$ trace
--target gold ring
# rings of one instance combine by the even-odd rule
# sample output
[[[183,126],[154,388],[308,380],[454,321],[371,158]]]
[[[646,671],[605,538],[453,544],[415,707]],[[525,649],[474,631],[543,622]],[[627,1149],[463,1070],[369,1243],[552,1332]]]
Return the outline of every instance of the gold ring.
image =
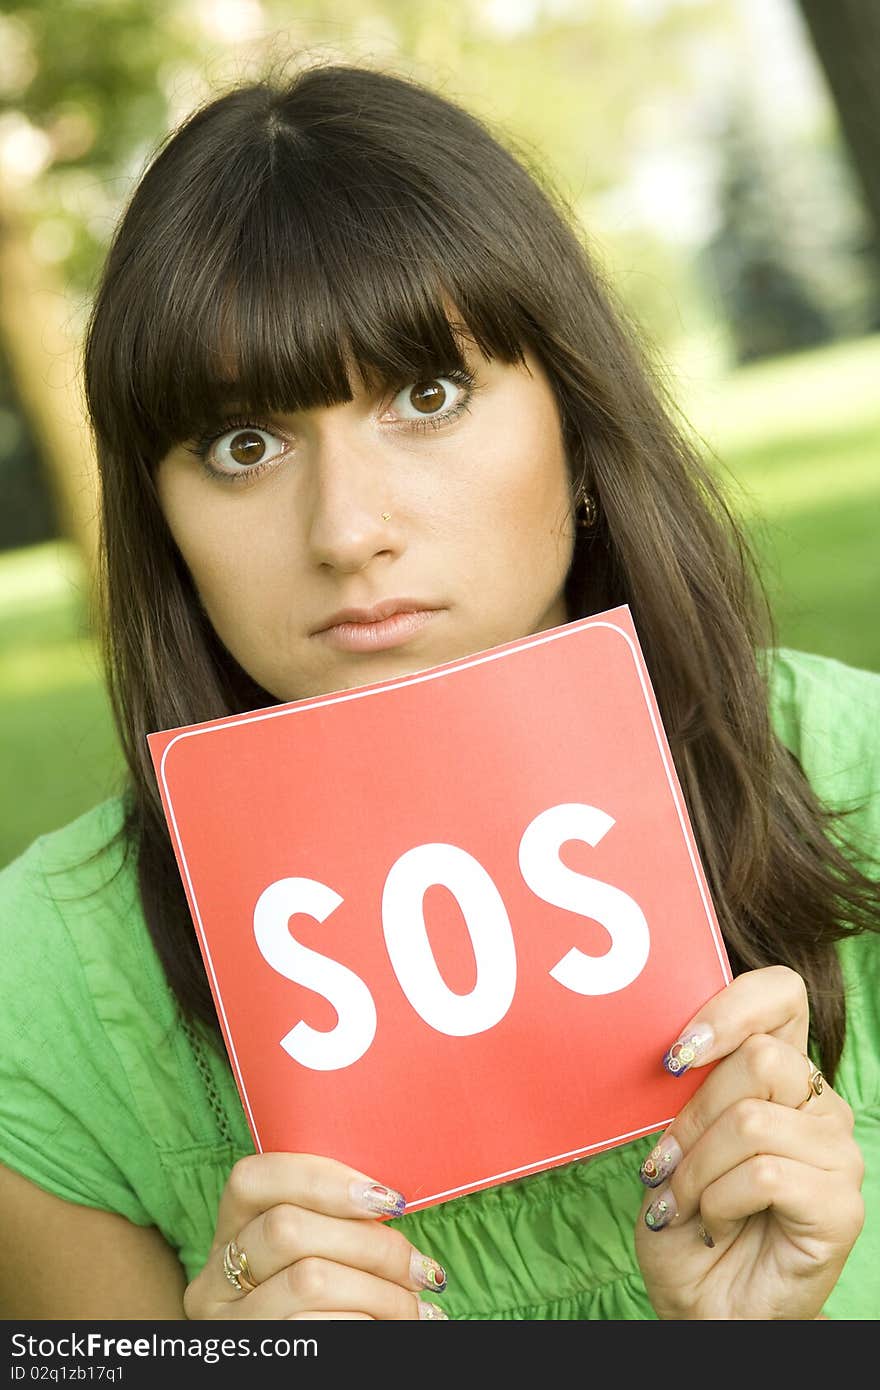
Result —
[[[223,1262],[224,1273],[228,1281],[239,1291],[249,1292],[257,1287],[257,1282],[253,1278],[245,1252],[239,1248],[235,1240],[230,1240],[224,1249]]]
[[[809,1089],[807,1094],[800,1106],[807,1104],[814,1096],[820,1096],[824,1089],[825,1079],[821,1071],[816,1067],[811,1059],[805,1055],[810,1070],[809,1083]]]

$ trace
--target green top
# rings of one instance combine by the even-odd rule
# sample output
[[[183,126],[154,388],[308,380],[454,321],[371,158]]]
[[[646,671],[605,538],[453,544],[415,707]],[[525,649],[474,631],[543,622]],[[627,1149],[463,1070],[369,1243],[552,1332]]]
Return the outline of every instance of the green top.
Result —
[[[66,1200],[120,1213],[138,1225],[155,1225],[178,1253],[189,1279],[202,1267],[212,1239],[218,1202],[232,1163],[254,1147],[227,1061],[183,1026],[143,922],[131,858],[124,860],[120,846],[87,862],[121,824],[121,802],[112,799],[36,843],[0,873],[3,1044],[0,1048],[0,1160]],[[653,1317],[634,1254],[633,1231],[643,1192],[637,1172],[656,1135],[591,1158],[416,1212],[394,1223],[451,1272],[443,1306],[453,1319],[649,1319]],[[880,676],[823,658],[782,650],[774,664],[772,705],[776,729],[798,758],[819,795],[836,806],[866,803],[848,822],[869,863],[880,859]],[[826,1308],[831,1318],[880,1318],[880,936],[869,933],[840,944],[848,988],[848,1034],[836,1086],[856,1111],[856,1134],[865,1159],[866,1224]]]

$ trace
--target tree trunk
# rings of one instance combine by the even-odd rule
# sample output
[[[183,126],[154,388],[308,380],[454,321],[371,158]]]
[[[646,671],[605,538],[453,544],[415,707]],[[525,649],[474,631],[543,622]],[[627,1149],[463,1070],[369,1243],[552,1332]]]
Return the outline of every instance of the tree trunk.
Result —
[[[78,546],[91,584],[96,570],[98,497],[97,473],[82,397],[79,370],[79,344],[72,328],[73,308],[61,282],[32,254],[26,221],[18,215],[8,191],[0,188],[0,328],[4,355],[15,386],[16,393],[47,468],[49,484],[62,534]]]
[[[880,265],[880,0],[797,0],[814,49],[829,86],[856,175],[863,188],[867,209],[873,225],[873,248]]]

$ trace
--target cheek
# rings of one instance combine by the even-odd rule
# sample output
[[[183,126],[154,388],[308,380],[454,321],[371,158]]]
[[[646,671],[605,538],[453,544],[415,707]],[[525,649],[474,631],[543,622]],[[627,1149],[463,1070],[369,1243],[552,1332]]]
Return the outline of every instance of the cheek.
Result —
[[[535,432],[519,444],[519,467],[510,471],[508,486],[505,490],[506,511],[520,540],[529,540],[548,556],[550,563],[556,562],[560,553],[570,549],[572,538],[572,515],[568,466],[561,444],[553,438],[559,432],[554,421],[548,421],[546,432]],[[548,449],[548,439],[554,441]]]
[[[245,614],[252,613],[260,595],[266,593],[268,574],[263,572],[266,564],[267,547],[253,545],[242,528],[222,524],[205,509],[203,499],[194,499],[187,508],[185,498],[171,497],[164,502],[165,515],[173,538],[186,565],[205,611],[216,631],[228,645],[231,634],[242,630]],[[198,517],[198,525],[193,525],[193,517]]]
[[[276,564],[272,565],[268,548],[231,546],[227,543],[222,550],[204,550],[192,572],[201,600],[214,627],[228,644],[252,641],[257,633],[277,632],[283,625],[285,617],[284,596],[290,597],[292,586],[284,583]]]
[[[537,615],[560,598],[573,557],[574,541],[567,467],[561,452],[548,458],[546,442],[539,449],[537,440],[534,457],[524,456],[518,448],[516,459],[509,455],[494,487],[481,487],[456,525],[455,552],[461,557],[460,574],[469,574],[472,587],[488,616],[497,615],[499,604],[523,631],[531,629]]]
[[[228,539],[206,527],[201,527],[197,533],[177,536],[178,545],[196,588],[212,620],[216,615],[216,610],[225,608],[233,598],[236,588],[246,587],[239,583],[233,587],[231,576],[235,574],[241,579],[239,557],[229,546]]]

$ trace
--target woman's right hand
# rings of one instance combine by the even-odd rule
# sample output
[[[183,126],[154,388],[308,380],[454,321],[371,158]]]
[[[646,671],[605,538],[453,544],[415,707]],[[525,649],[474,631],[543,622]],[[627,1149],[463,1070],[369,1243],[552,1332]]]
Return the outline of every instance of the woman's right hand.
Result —
[[[441,1293],[446,1286],[446,1274],[436,1261],[415,1249],[402,1233],[376,1218],[402,1215],[405,1203],[401,1195],[335,1160],[305,1154],[265,1153],[244,1157],[233,1167],[221,1198],[214,1241],[205,1266],[184,1291],[184,1310],[190,1320],[217,1319],[392,1319],[447,1318],[440,1308],[420,1297],[421,1292]],[[226,1274],[224,1257],[230,1240],[245,1257],[253,1288],[244,1277],[239,1290]]]

